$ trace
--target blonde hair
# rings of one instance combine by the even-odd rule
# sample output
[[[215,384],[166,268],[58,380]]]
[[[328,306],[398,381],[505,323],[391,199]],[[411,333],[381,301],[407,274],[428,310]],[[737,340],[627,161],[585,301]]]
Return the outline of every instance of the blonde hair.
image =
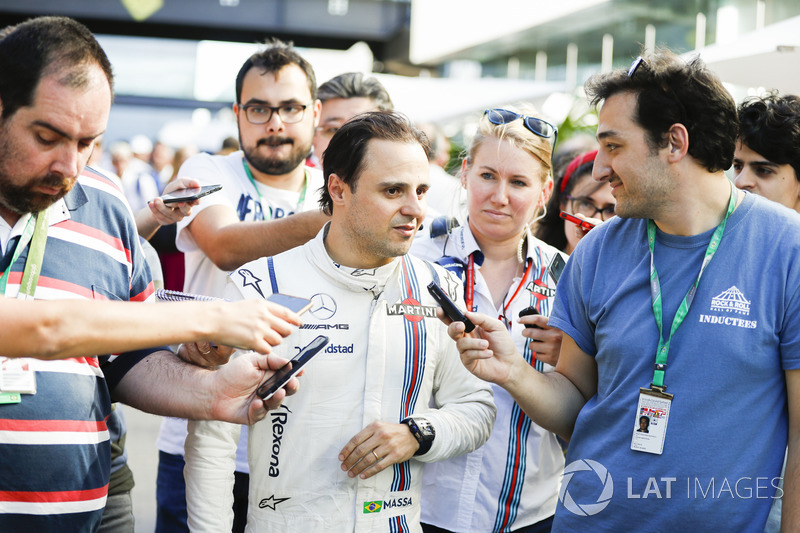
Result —
[[[488,138],[494,137],[502,141],[507,141],[513,146],[525,151],[541,162],[542,166],[547,171],[541,179],[542,183],[546,182],[548,178],[552,178],[552,163],[553,139],[539,136],[527,129],[522,120],[515,120],[505,124],[496,125],[491,122],[485,113],[479,121],[478,129],[466,152],[467,166],[471,165],[475,153],[482,143]],[[522,115],[538,118],[538,111],[532,106],[528,104],[522,104],[518,106],[507,106],[503,108]]]

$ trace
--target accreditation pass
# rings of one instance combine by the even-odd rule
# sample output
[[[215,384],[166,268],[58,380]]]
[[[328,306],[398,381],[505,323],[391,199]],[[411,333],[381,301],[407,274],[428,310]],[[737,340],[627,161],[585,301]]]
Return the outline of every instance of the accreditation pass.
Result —
[[[663,451],[672,399],[674,395],[647,388],[640,388],[640,393],[633,430],[631,446],[631,450],[660,455]]]

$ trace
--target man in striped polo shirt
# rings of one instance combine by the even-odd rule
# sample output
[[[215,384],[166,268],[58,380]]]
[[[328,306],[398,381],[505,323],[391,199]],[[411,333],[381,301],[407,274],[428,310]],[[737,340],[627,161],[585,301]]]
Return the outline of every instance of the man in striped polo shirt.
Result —
[[[43,300],[78,299],[144,301],[152,298],[153,285],[139,245],[136,227],[118,184],[85,166],[95,139],[105,131],[112,98],[112,76],[109,60],[87,28],[68,18],[45,17],[28,21],[6,32],[0,43],[0,195],[0,295]],[[253,355],[240,364],[236,361],[218,373],[187,364],[163,348],[98,357],[75,357],[51,361],[29,358],[0,358],[0,515],[0,531],[93,531],[98,527],[107,495],[110,463],[108,420],[112,400],[119,400],[149,412],[195,418],[215,418],[250,424],[266,415],[264,402],[250,399],[272,361]]]

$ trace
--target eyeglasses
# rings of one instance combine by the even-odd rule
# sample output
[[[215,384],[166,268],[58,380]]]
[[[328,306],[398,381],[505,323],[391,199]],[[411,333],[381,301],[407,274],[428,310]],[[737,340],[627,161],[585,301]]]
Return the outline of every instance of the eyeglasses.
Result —
[[[642,56],[638,56],[632,63],[628,71],[627,76],[628,78],[632,78],[643,63],[646,67],[646,62]]]
[[[588,197],[573,197],[566,194],[566,198],[571,202],[573,214],[581,214],[590,218],[595,218],[599,214],[599,218],[604,221],[614,216],[615,216],[615,206],[609,206],[602,208],[597,207]]]
[[[341,128],[341,125],[328,125],[324,126],[319,126],[315,128],[316,133],[323,137],[330,138]]]
[[[276,113],[282,122],[286,124],[293,124],[298,123],[303,120],[305,110],[310,105],[296,104],[287,104],[279,106],[271,106],[255,103],[253,104],[247,104],[240,106],[245,112],[247,120],[252,124],[257,125],[266,124],[272,119],[273,113]]]
[[[530,131],[536,135],[545,138],[553,138],[552,144],[555,145],[557,139],[558,129],[553,125],[541,119],[524,115],[508,110],[496,108],[498,109],[487,109],[484,113],[492,124],[499,125],[507,124],[521,118],[525,127]]]

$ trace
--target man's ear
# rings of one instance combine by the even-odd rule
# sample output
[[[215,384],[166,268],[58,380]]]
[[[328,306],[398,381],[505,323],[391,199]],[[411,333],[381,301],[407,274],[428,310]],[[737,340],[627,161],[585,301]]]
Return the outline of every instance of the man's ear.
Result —
[[[336,173],[331,173],[328,178],[327,188],[333,204],[336,205],[343,205],[345,202],[345,198],[346,192],[349,192],[349,188]]]
[[[676,123],[671,126],[667,133],[669,154],[667,159],[671,162],[678,162],[688,153],[689,141],[689,136],[688,131],[684,125],[679,123]]]

